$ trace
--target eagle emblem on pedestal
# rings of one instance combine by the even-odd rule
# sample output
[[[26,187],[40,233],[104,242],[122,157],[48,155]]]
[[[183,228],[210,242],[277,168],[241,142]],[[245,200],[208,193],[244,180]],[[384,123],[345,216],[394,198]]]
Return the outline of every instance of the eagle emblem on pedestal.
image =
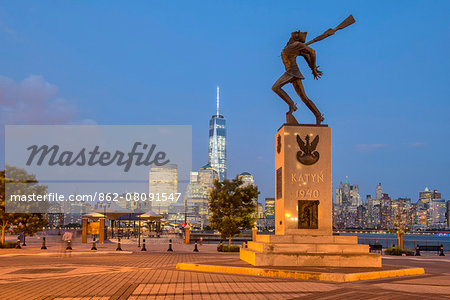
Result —
[[[319,159],[320,155],[318,151],[316,151],[317,146],[319,141],[319,137],[318,135],[314,138],[312,142],[310,144],[310,136],[308,135],[305,136],[305,142],[301,139],[299,135],[296,135],[298,146],[299,144],[300,151],[297,152],[297,160],[301,163],[305,165],[312,165],[316,163]]]

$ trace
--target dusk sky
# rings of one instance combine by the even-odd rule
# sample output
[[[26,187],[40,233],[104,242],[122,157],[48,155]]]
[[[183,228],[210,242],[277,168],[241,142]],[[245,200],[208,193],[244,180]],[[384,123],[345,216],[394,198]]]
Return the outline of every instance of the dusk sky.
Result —
[[[260,200],[274,195],[274,134],[284,122],[288,107],[271,89],[272,84],[285,72],[279,55],[293,30],[307,31],[309,40],[338,24],[350,14],[357,20],[355,24],[312,46],[316,51],[318,64],[324,73],[321,79],[315,82],[306,63],[299,58],[298,62],[305,79],[303,83],[307,94],[325,115],[325,123],[333,129],[333,173],[334,189],[347,175],[351,184],[359,184],[361,196],[375,193],[375,186],[379,181],[392,198],[409,197],[415,202],[419,191],[427,187],[441,190],[443,198],[450,199],[450,86],[449,82],[450,18],[450,1],[139,1],[0,1],[0,124],[106,124],[193,125],[193,166],[196,170],[207,162],[208,124],[216,109],[216,85],[221,85],[221,112],[228,121],[228,178],[245,171],[252,173],[261,191]],[[316,120],[290,87],[285,88],[300,108],[295,114],[298,122],[310,124]],[[0,162],[4,164],[4,134],[2,134]]]

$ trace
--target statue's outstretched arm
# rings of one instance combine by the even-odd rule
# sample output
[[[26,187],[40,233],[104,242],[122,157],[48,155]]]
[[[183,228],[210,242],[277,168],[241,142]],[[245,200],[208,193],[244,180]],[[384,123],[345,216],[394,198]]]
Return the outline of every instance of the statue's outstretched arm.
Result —
[[[307,51],[307,55],[304,56],[311,70],[314,71],[315,68],[316,70],[316,57],[315,50],[311,48],[307,47],[305,50],[306,53]]]
[[[318,70],[318,66],[316,66],[316,57],[315,50],[309,47],[308,46],[305,50],[307,51],[307,55],[304,56],[308,64],[312,71],[312,73],[315,79],[316,79],[320,78],[323,73],[322,72]]]

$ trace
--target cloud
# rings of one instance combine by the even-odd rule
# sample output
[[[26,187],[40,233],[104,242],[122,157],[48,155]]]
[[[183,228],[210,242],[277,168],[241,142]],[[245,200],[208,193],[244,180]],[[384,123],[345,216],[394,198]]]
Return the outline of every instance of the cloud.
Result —
[[[428,143],[424,142],[416,142],[414,143],[410,143],[409,146],[411,148],[417,148],[424,147],[428,146]]]
[[[49,124],[47,125],[64,124],[92,124],[93,120],[79,120],[77,107],[68,100],[58,96],[58,88],[54,85],[48,82],[40,75],[32,75],[19,82],[0,75],[0,125],[13,125],[17,124],[30,125]]]
[[[370,152],[382,149],[388,146],[386,145],[388,144],[357,144],[355,148],[357,152]]]
[[[16,35],[16,34],[15,30],[14,30],[9,27],[5,25],[4,25],[2,21],[0,21],[0,32],[2,32],[15,37]]]

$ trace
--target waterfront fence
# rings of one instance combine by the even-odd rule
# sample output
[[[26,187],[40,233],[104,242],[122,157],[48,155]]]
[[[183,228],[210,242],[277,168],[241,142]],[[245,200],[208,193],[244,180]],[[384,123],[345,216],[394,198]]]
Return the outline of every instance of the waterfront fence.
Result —
[[[404,248],[415,249],[417,245],[426,246],[437,246],[444,245],[444,251],[450,251],[450,241],[438,240],[408,240],[404,239]],[[363,237],[358,237],[358,244],[381,244],[383,247],[383,249],[387,249],[393,245],[397,246],[397,238],[383,238]]]

